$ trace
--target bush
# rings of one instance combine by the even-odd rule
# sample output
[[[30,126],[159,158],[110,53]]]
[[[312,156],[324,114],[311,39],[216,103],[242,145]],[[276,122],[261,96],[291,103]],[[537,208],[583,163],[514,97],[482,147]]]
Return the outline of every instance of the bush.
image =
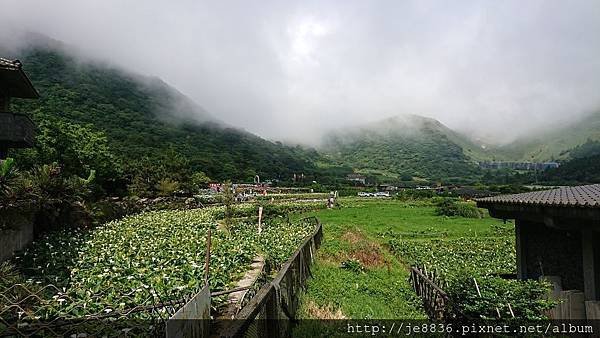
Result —
[[[545,297],[550,291],[550,287],[547,282],[532,280],[525,281],[513,280],[508,280],[493,276],[483,276],[475,278],[468,276],[464,276],[453,283],[448,291],[453,305],[453,312],[459,312],[473,318],[491,319],[498,318],[499,311],[501,318],[512,318],[513,313],[516,318],[527,320],[535,320],[546,319],[545,312],[556,305],[556,301],[550,300]],[[480,294],[477,292],[476,279]]]
[[[436,214],[444,216],[457,216],[469,218],[482,218],[484,215],[484,213],[472,203],[468,202],[462,202],[455,199],[449,198],[444,198],[436,203]]]
[[[15,172],[14,159],[10,158],[5,159],[7,160],[0,160],[0,197],[8,197],[12,192],[11,186],[13,182],[15,176]]]
[[[190,179],[191,181],[191,188],[196,192],[207,187],[211,181],[211,178],[207,176],[204,172],[200,171],[193,173]]]
[[[179,182],[175,181],[172,180],[167,178],[168,179],[162,179],[157,183],[156,188],[157,191],[159,196],[161,196],[165,197],[173,195],[178,189],[179,191],[180,186]]]
[[[436,191],[432,189],[402,189],[396,196],[396,198],[400,200],[423,199],[428,199],[433,197],[436,196]]]

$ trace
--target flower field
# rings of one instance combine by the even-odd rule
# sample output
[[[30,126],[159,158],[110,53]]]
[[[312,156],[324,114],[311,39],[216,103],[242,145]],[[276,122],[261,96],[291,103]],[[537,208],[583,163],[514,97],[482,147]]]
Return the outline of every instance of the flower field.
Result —
[[[471,237],[461,237],[449,239],[412,239],[392,238],[388,242],[391,251],[411,265],[424,265],[430,270],[436,270],[449,285],[442,285],[452,301],[453,310],[473,318],[508,318],[535,319],[544,318],[543,312],[553,306],[553,302],[546,300],[544,296],[548,290],[547,284],[537,281],[520,281],[513,279],[506,279],[501,277],[516,273],[516,256],[513,236],[506,235]]]
[[[254,198],[257,200],[261,200],[266,201],[273,200],[277,201],[280,200],[321,200],[326,199],[330,197],[330,193],[283,193],[281,194],[258,195]]]
[[[289,204],[276,205],[274,215],[265,219],[261,236],[257,231],[256,213],[258,206],[248,204],[234,207],[236,219],[226,228],[222,223],[223,207],[188,210],[146,212],[108,223],[91,231],[71,230],[49,233],[16,257],[14,263],[30,284],[44,285],[50,283],[63,288],[68,298],[83,306],[70,306],[59,300],[47,308],[50,313],[56,312],[61,315],[81,315],[126,308],[144,304],[149,295],[164,302],[178,299],[195,291],[203,282],[207,231],[211,229],[212,239],[209,283],[212,290],[226,289],[244,273],[256,255],[264,255],[271,265],[277,266],[286,261],[289,256],[314,228],[314,223],[305,220],[290,225],[280,216],[287,212],[317,206],[313,205],[300,206]]]

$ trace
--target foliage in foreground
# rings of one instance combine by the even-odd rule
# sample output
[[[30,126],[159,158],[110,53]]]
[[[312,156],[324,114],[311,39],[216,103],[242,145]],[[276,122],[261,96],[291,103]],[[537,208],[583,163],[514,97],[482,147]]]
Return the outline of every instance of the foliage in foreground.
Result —
[[[556,303],[546,298],[550,287],[547,282],[533,280],[521,281],[513,279],[509,280],[494,276],[487,275],[475,277],[465,275],[459,277],[451,284],[447,290],[451,299],[451,303],[456,306],[456,310],[475,318],[498,318],[498,312],[501,318],[512,318],[513,313],[516,318],[529,320],[546,319],[544,312],[553,307]],[[478,286],[481,294],[476,291]]]
[[[271,266],[277,266],[284,262],[300,243],[314,228],[314,224],[306,221],[290,224],[283,222],[283,218],[270,219],[265,225],[262,234],[258,236],[256,222],[247,216],[254,215],[255,205],[236,206],[237,211],[247,218],[237,219],[227,230],[218,225],[218,216],[224,212],[220,207],[180,211],[157,211],[126,217],[119,221],[114,221],[90,231],[80,230],[74,233],[66,230],[50,233],[36,242],[26,251],[16,257],[15,263],[31,284],[45,284],[49,282],[65,289],[68,296],[76,301],[74,305],[63,301],[52,302],[44,309],[46,315],[60,314],[77,316],[145,304],[150,294],[162,301],[176,300],[192,292],[203,283],[207,229],[212,229],[212,246],[209,282],[212,290],[225,289],[243,273],[256,255],[265,255]]]
[[[514,246],[514,239],[510,236],[491,237],[423,240],[403,240],[399,238],[394,238],[389,241],[390,250],[412,265],[418,264],[437,271],[448,284],[446,290],[452,300],[453,310],[473,318],[498,318],[497,310],[503,318],[511,318],[510,308],[517,318],[530,320],[544,318],[543,312],[554,306],[554,302],[547,300],[543,297],[548,291],[548,286],[540,281],[529,281],[525,282],[505,279],[499,276],[507,274],[514,274],[516,257]],[[481,297],[475,286],[475,280],[477,281]],[[500,233],[506,229],[498,229]]]

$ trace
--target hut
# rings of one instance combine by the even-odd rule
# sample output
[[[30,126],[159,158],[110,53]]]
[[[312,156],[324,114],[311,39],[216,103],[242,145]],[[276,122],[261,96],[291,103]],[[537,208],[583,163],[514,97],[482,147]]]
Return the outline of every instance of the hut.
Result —
[[[479,207],[488,209],[491,217],[515,220],[517,279],[545,279],[554,284],[554,296],[565,300],[550,314],[553,319],[600,319],[600,244],[600,184],[594,184],[517,194],[489,197],[476,200]]]
[[[34,124],[28,116],[24,114],[10,112],[10,102],[11,98],[38,98],[39,95],[23,70],[21,62],[17,60],[11,61],[6,59],[0,58],[0,160],[5,158],[8,148],[20,148],[33,146],[35,134]]]

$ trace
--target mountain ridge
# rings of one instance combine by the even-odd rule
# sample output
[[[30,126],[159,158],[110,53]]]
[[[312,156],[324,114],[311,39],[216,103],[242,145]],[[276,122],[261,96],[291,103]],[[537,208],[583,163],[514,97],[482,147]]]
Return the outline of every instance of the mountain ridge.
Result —
[[[207,111],[161,80],[124,73],[117,69],[94,63],[78,63],[74,57],[60,50],[31,46],[20,51],[19,58],[23,63],[24,69],[41,95],[39,100],[13,100],[13,110],[29,113],[35,122],[58,119],[66,122],[88,125],[106,134],[110,145],[124,162],[145,157],[154,158],[170,148],[186,158],[192,170],[201,170],[214,179],[221,180],[229,179],[250,180],[256,175],[268,178],[287,180],[296,172],[314,176],[321,170],[313,164],[323,158],[313,150],[268,141],[248,132],[228,125],[205,113],[203,120],[196,118],[200,114]]]
[[[372,123],[329,133],[320,149],[325,153],[335,162],[351,166],[361,172],[379,175],[385,179],[404,180],[412,179],[455,180],[460,177],[477,176],[478,171],[474,161],[466,156],[462,147],[458,141],[464,144],[471,144],[468,140],[451,130],[435,119],[412,114],[396,116]]]

